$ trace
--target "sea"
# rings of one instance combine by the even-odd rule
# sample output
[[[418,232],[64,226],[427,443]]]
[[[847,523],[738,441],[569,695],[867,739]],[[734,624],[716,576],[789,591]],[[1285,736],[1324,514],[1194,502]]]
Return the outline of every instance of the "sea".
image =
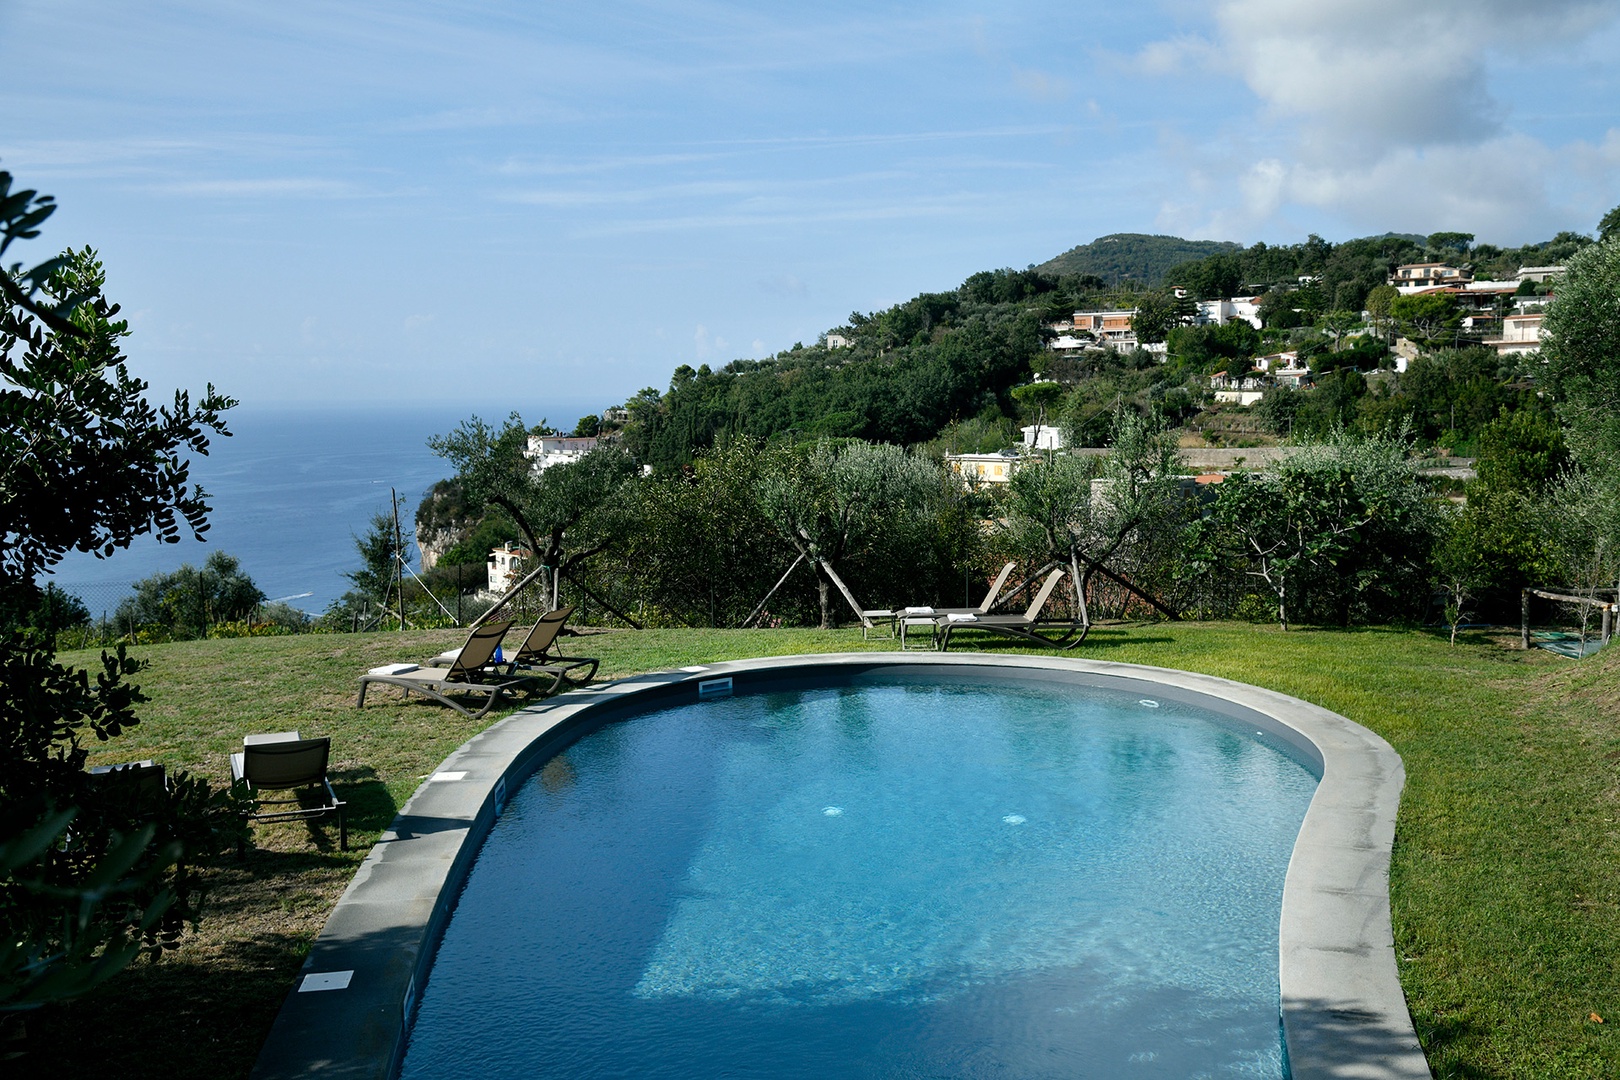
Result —
[[[214,550],[233,555],[266,596],[317,615],[351,587],[342,573],[359,568],[355,539],[367,531],[373,514],[391,512],[391,491],[400,499],[401,525],[410,533],[418,504],[434,483],[455,471],[426,445],[430,436],[446,434],[474,413],[496,424],[511,410],[445,406],[436,408],[300,409],[238,406],[227,414],[232,437],[213,439],[207,456],[192,455],[192,479],[207,491],[212,509],[204,539],[167,544],[145,535],[106,559],[72,551],[47,579],[84,601],[94,618],[111,613],[139,579],[186,564],[200,566]]]

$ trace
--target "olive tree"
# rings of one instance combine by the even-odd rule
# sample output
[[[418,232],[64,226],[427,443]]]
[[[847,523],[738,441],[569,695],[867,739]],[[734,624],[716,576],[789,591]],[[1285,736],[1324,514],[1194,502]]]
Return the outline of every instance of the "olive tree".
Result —
[[[935,464],[892,445],[823,440],[808,448],[784,448],[774,451],[758,479],[756,490],[760,510],[779,536],[808,563],[816,578],[821,628],[832,628],[834,620],[832,590],[840,579],[836,568],[880,539],[897,544],[904,535],[915,533],[942,491],[941,471]]]
[[[1180,533],[1191,510],[1179,472],[1175,439],[1159,415],[1144,415],[1122,406],[1114,411],[1110,452],[1100,460],[1061,455],[1048,462],[1028,462],[1013,476],[1004,508],[1008,529],[1026,538],[1018,545],[1044,563],[1068,564],[1077,605],[1087,593],[1094,577],[1101,576],[1170,618],[1178,618],[1176,610],[1159,594],[1177,557]]]
[[[470,502],[504,510],[535,552],[540,566],[552,570],[552,607],[557,605],[561,579],[572,576],[582,563],[612,546],[621,532],[616,526],[625,509],[624,490],[640,473],[628,455],[613,446],[599,448],[576,461],[541,469],[527,455],[529,431],[515,412],[497,429],[474,416],[446,435],[429,439],[429,446],[457,467],[457,476]]]

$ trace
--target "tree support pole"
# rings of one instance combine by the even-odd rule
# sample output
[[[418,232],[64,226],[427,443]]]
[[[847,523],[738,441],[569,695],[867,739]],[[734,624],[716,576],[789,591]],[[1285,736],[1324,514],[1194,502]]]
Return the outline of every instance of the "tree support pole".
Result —
[[[817,560],[822,569],[834,583],[854,612],[862,627],[870,629],[873,625],[868,618],[864,615],[863,610],[847,586],[836,573],[829,562],[825,558],[818,556]]]
[[[639,630],[644,628],[627,615],[619,611],[593,593],[569,572],[559,571],[558,581],[561,576],[566,576],[571,583],[589,598],[611,613],[620,618],[634,629]]]
[[[745,620],[740,624],[739,629],[746,628],[764,611],[767,603],[787,580],[794,570],[804,560],[805,555],[801,552],[777,582]]]
[[[1076,551],[1071,547],[1070,574],[1075,593],[1077,611],[1081,625],[1087,629],[1091,627],[1085,593],[1085,584],[1080,569]]]
[[[1145,601],[1171,621],[1181,621],[1179,614],[1134,584],[1109,570],[1103,565],[1082,554],[1078,554],[1079,559],[1086,563],[1091,571],[1102,575]]]
[[[497,600],[489,609],[470,624],[469,629],[475,629],[491,619],[501,608],[518,593],[536,579],[549,568],[545,566],[539,566],[524,577]]]

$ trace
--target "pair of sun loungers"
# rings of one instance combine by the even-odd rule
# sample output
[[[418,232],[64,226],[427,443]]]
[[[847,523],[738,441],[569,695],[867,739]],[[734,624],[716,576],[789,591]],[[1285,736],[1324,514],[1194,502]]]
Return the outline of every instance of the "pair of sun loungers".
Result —
[[[1060,568],[1052,570],[1023,614],[991,614],[1001,591],[1015,566],[1010,561],[1004,567],[979,606],[975,608],[906,608],[900,614],[903,646],[906,640],[906,630],[913,626],[930,626],[934,645],[942,651],[949,648],[953,636],[965,630],[980,630],[1012,637],[1047,648],[1072,648],[1082,642],[1089,631],[1089,622],[1082,607],[1075,617],[1066,619],[1043,618],[1044,610],[1065,571]]]
[[[421,664],[394,664],[376,668],[361,676],[356,707],[362,707],[371,684],[391,685],[427,697],[472,718],[482,717],[507,698],[531,698],[586,684],[594,677],[600,660],[563,656],[555,643],[573,609],[569,607],[542,614],[513,654],[496,659],[512,620],[489,621],[475,628],[461,649],[447,651]]]

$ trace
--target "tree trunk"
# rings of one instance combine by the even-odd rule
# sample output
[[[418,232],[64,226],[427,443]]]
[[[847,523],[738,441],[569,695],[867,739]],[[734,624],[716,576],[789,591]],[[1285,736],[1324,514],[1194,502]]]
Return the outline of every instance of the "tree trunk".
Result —
[[[832,607],[830,598],[831,590],[831,583],[821,565],[817,562],[814,567],[816,574],[821,619],[819,629],[828,630],[832,629],[831,613]]]

